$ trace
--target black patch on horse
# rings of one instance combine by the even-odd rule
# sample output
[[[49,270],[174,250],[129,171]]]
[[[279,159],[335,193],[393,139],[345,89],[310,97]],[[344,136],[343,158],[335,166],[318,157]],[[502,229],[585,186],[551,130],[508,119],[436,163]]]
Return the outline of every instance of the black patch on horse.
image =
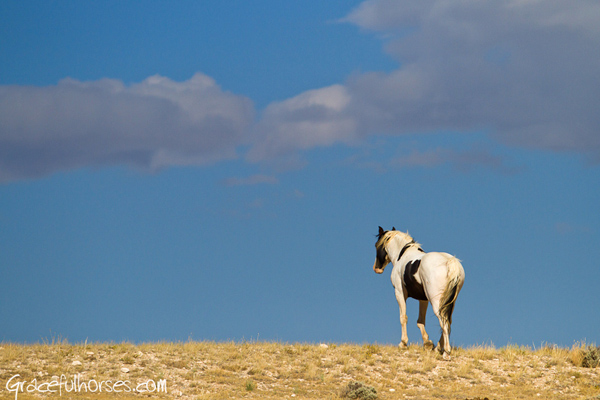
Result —
[[[398,257],[398,260],[400,260],[400,259],[404,253],[408,248],[414,244],[415,244],[415,241],[413,239],[412,241],[406,244],[402,249]],[[424,253],[424,251],[420,246],[417,250]]]
[[[419,300],[428,300],[425,294],[422,284],[418,283],[414,275],[418,272],[421,260],[419,259],[406,263],[403,279],[406,290],[409,297]]]
[[[379,227],[379,231],[377,236],[376,249],[376,259],[382,269],[384,267],[389,263],[389,259],[387,259],[387,252],[384,245],[381,241],[382,237],[389,231],[382,230],[384,229],[380,226]]]
[[[387,253],[384,247],[382,246],[381,246],[377,248],[376,256],[378,262],[381,267],[385,267],[387,264],[386,260],[387,256]]]

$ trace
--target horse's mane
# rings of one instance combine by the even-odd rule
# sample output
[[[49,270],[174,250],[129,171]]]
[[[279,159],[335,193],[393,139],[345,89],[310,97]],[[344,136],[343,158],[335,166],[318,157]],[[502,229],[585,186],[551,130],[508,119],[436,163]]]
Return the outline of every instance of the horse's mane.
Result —
[[[375,247],[379,249],[380,248],[384,247],[389,241],[393,235],[391,233],[395,231],[386,231],[382,233],[377,235],[378,239],[375,245]]]
[[[417,243],[413,241],[415,240],[407,233],[402,232],[398,231],[393,228],[391,231],[384,231],[375,236],[379,238],[374,246],[379,249],[385,247],[392,237],[399,235],[403,236],[407,243],[414,242],[417,246],[421,246]]]

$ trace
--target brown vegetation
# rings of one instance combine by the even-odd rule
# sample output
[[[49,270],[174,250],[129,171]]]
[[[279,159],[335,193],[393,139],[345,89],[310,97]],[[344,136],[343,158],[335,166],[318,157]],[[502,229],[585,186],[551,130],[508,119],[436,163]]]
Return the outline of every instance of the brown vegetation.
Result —
[[[371,344],[331,344],[325,345],[260,342],[228,343],[201,342],[133,344],[69,344],[62,340],[45,344],[23,345],[8,343],[0,343],[0,399],[15,399],[15,393],[6,389],[9,378],[19,374],[12,382],[27,381],[24,388],[35,379],[38,386],[59,379],[62,374],[68,381],[78,374],[80,382],[105,382],[104,390],[91,392],[53,393],[18,393],[18,399],[109,399],[174,398],[199,400],[239,398],[258,399],[324,399],[361,398],[360,393],[381,399],[600,399],[600,368],[593,366],[598,347],[577,344],[570,349],[548,346],[537,349],[510,345],[499,349],[492,346],[478,346],[454,349],[451,359],[447,362],[434,352],[412,344],[407,350],[395,346]],[[166,379],[168,394],[155,393],[147,384],[144,392],[107,392],[108,385],[126,381],[132,386]]]

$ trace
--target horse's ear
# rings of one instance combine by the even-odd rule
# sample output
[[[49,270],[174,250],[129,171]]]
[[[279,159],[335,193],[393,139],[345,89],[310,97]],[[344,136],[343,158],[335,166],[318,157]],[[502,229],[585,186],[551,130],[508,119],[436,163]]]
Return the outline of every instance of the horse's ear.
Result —
[[[392,227],[392,231],[395,231],[396,230],[395,227]]]
[[[379,235],[382,235],[384,232],[383,228],[380,226],[379,227]]]

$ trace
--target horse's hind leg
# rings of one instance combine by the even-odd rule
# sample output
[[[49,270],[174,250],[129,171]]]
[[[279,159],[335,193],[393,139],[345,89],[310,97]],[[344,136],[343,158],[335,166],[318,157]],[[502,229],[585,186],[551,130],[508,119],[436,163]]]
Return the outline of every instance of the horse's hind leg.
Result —
[[[442,326],[442,333],[440,339],[440,350],[439,348],[440,353],[444,355],[444,359],[445,358],[450,354],[452,349],[450,344],[449,335],[450,327],[450,323],[444,323],[440,322]]]
[[[432,308],[440,323],[441,330],[441,334],[440,339],[436,348],[440,354],[444,355],[445,359],[451,351],[451,347],[449,338],[450,328],[450,321],[446,322],[443,318],[440,317],[439,310],[439,299],[432,299],[431,304],[432,304]]]
[[[417,326],[418,326],[421,332],[423,340],[423,344],[425,348],[431,349],[434,347],[433,343],[430,339],[425,329],[426,315],[427,310],[429,302],[426,300],[420,300],[419,303],[419,317],[417,322]]]

